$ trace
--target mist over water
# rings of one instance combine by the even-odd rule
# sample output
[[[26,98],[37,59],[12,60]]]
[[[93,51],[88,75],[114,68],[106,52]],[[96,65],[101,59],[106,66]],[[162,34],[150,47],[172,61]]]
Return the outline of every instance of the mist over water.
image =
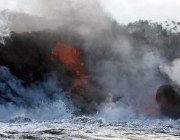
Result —
[[[161,85],[171,82],[170,78],[179,85],[179,81],[177,75],[179,68],[179,60],[174,60],[172,67],[167,66],[168,61],[163,48],[167,40],[165,40],[160,36],[160,32],[157,26],[142,26],[138,22],[133,25],[121,26],[108,15],[104,13],[99,1],[95,0],[88,1],[80,0],[72,0],[57,1],[39,0],[28,3],[20,0],[14,2],[14,9],[0,12],[0,43],[6,48],[7,38],[11,39],[11,31],[21,34],[29,32],[33,38],[33,31],[37,31],[41,32],[42,30],[49,29],[57,35],[61,35],[61,39],[75,47],[78,46],[84,53],[84,60],[87,70],[93,75],[92,79],[98,81],[106,95],[106,101],[99,103],[95,103],[96,112],[91,114],[91,107],[89,107],[90,116],[104,118],[111,121],[125,120],[139,118],[140,116],[160,118],[162,117],[155,99],[156,91]],[[23,84],[23,80],[12,74],[10,68],[1,65],[0,70],[0,99],[1,103],[0,110],[3,114],[0,118],[2,120],[7,120],[17,116],[21,116],[37,120],[51,120],[71,117],[77,113],[82,108],[74,105],[69,96],[71,93],[63,91],[61,82],[58,78],[57,73],[50,73],[44,81],[31,83],[27,88]],[[53,37],[51,47],[55,47]],[[179,57],[177,53],[172,59]],[[93,107],[93,103],[88,105]],[[41,39],[36,42],[41,42]],[[8,99],[12,102],[7,102]],[[42,47],[39,51],[43,50]],[[168,74],[169,78],[166,77]]]
[[[76,109],[69,100],[65,97],[65,93],[63,93],[61,88],[57,86],[57,81],[55,75],[51,75],[47,80],[47,81],[40,83],[41,84],[35,83],[31,84],[28,88],[26,88],[22,85],[22,81],[17,79],[14,75],[10,74],[9,69],[5,67],[1,66],[0,69],[1,83],[0,81],[1,103],[0,110],[2,114],[0,118],[2,120],[6,120],[19,116],[27,117],[32,119],[41,120],[45,119],[46,120],[50,120],[59,119],[64,117],[71,116],[72,112],[76,110]],[[56,94],[51,95],[51,93],[55,93]]]

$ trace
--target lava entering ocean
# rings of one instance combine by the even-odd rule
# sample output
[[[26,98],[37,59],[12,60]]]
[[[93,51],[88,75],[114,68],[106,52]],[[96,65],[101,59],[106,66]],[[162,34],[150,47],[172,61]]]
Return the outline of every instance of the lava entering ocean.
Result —
[[[173,108],[178,108],[175,102],[179,102],[179,98],[175,97],[176,99],[172,101],[170,100],[172,96],[165,96],[166,101],[164,103],[164,94],[156,94],[157,88],[167,83],[170,84],[172,80],[160,69],[160,64],[165,61],[170,62],[179,57],[179,51],[174,51],[171,46],[175,46],[179,46],[178,34],[170,33],[162,28],[157,24],[152,25],[146,21],[139,21],[139,22],[125,26],[118,25],[115,21],[108,25],[108,28],[99,30],[95,33],[88,31],[86,37],[83,33],[64,26],[55,30],[46,29],[42,31],[26,32],[21,33],[11,32],[11,37],[3,37],[6,44],[0,43],[0,74],[5,76],[0,76],[0,103],[3,104],[10,102],[18,106],[32,107],[37,105],[39,101],[45,100],[52,101],[57,100],[57,94],[61,95],[60,89],[67,96],[66,98],[72,101],[73,105],[80,109],[80,112],[87,113],[97,112],[99,106],[110,102],[115,104],[121,102],[128,106],[132,106],[137,112],[149,114],[154,114],[158,112],[158,106],[154,101],[155,95],[159,105],[161,112],[167,116],[167,112]],[[54,83],[47,88],[45,85],[52,75],[56,78],[50,82]],[[40,89],[40,92],[30,92],[34,90]],[[158,35],[155,39],[154,33]],[[164,57],[163,62],[161,57]],[[174,50],[180,49],[179,47]]]

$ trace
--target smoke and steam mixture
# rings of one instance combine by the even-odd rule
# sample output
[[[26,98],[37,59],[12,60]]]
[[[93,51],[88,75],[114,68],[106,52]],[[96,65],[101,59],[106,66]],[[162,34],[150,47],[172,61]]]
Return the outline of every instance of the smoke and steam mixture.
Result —
[[[87,1],[81,0],[76,1],[66,0],[62,1],[58,0],[50,1],[36,0],[33,5],[30,4],[21,10],[6,10],[0,11],[0,128],[0,139],[7,139],[102,139],[128,139],[133,137],[136,139],[142,139],[145,137],[150,139],[155,138],[163,139],[164,137],[169,138],[178,139],[180,133],[179,129],[180,125],[180,79],[179,75],[180,69],[180,31],[179,33],[180,22],[175,22],[167,21],[163,23],[157,23],[147,20],[142,20],[124,25],[120,24],[104,11],[98,0]],[[23,8],[24,2],[18,0],[19,3]],[[168,23],[172,25],[167,27]]]

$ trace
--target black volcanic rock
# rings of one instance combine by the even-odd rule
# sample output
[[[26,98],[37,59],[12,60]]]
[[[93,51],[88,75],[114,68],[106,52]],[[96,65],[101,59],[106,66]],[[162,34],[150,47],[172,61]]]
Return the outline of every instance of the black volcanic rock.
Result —
[[[160,107],[161,111],[164,115],[169,116],[169,117],[177,119],[180,118],[180,92],[176,88],[171,85],[164,85],[160,87],[159,87],[156,93],[156,100],[158,103]]]

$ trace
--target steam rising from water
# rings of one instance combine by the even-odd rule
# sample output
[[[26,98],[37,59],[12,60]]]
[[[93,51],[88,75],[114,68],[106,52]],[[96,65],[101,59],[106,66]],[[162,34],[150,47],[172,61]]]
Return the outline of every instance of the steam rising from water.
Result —
[[[133,37],[129,38],[127,36],[123,31],[117,29],[117,35],[110,19],[103,11],[98,1],[94,0],[89,1],[79,0],[73,0],[75,1],[67,0],[62,1],[56,0],[52,1],[46,0],[38,0],[28,3],[20,0],[13,3],[18,6],[13,11],[1,13],[0,16],[0,29],[1,43],[3,43],[3,37],[10,35],[10,31],[23,32],[39,31],[48,28],[57,30],[57,32],[61,31],[65,34],[66,40],[75,44],[73,38],[72,39],[73,34],[79,36],[83,41],[82,45],[85,52],[89,54],[93,54],[93,58],[91,55],[85,56],[89,71],[94,74],[93,78],[99,81],[102,85],[104,89],[108,93],[109,99],[109,103],[98,106],[99,111],[97,115],[101,116],[105,115],[108,119],[113,120],[120,119],[128,116],[133,117],[136,112],[150,113],[158,111],[158,108],[154,100],[156,91],[159,86],[165,83],[164,79],[158,75],[159,71],[159,66],[162,60],[157,49],[152,49],[154,46],[136,41]],[[58,110],[59,106],[62,107],[59,113],[55,114],[55,116],[63,116],[62,114],[70,113],[66,109],[66,104],[62,101],[65,97],[61,96],[51,96],[51,92],[55,90],[58,93],[55,95],[64,95],[59,89],[57,85],[55,76],[50,77],[47,81],[37,85],[33,84],[27,90],[22,86],[20,81],[10,73],[8,69],[4,67],[0,67],[1,77],[5,76],[7,84],[24,98],[12,97],[9,94],[9,98],[21,102],[29,102],[29,104],[35,103],[46,100],[51,97],[55,103],[56,104],[48,104],[48,110],[40,103],[40,109],[34,109],[35,114],[42,114],[41,109],[45,112],[52,113],[51,110]],[[177,59],[174,63],[174,68],[176,69],[175,65],[180,62]],[[3,87],[5,83],[1,82],[1,90],[4,90]],[[169,69],[167,66],[165,73],[169,74]],[[169,77],[174,79],[174,74]],[[6,110],[3,106],[1,106],[2,110]],[[73,110],[76,108],[71,106],[70,108]],[[12,91],[7,90],[7,94]],[[176,70],[171,72],[176,73]],[[115,103],[110,101],[115,100]],[[109,113],[113,116],[108,116]],[[46,116],[41,118],[46,119]]]
[[[3,114],[0,116],[0,120],[9,119],[15,115],[19,116],[20,115],[24,114],[24,116],[34,119],[39,120],[46,119],[47,120],[55,119],[59,119],[66,116],[66,117],[71,115],[72,111],[75,111],[76,109],[69,100],[65,97],[65,93],[62,92],[60,87],[57,86],[55,75],[51,75],[47,81],[42,83],[36,83],[32,84],[27,88],[23,87],[21,81],[11,74],[10,73],[8,68],[1,66],[0,69],[0,83],[1,103],[5,102],[4,103],[4,104],[0,106],[0,112]],[[9,103],[5,100],[8,99],[14,102],[12,103],[18,104],[16,105],[21,104],[21,106],[16,106],[10,102]],[[51,95],[51,94],[55,92],[57,92],[55,94]],[[5,95],[1,94],[3,93],[7,94]]]
[[[11,24],[9,20],[9,13],[7,12],[1,12],[0,17],[0,43],[5,44],[3,37],[11,36],[10,35],[10,26]]]
[[[174,82],[176,83],[174,84],[180,85],[180,79],[179,75],[180,69],[180,59],[175,59],[172,63],[171,65],[163,64],[160,65],[161,71],[168,75],[170,79]]]

